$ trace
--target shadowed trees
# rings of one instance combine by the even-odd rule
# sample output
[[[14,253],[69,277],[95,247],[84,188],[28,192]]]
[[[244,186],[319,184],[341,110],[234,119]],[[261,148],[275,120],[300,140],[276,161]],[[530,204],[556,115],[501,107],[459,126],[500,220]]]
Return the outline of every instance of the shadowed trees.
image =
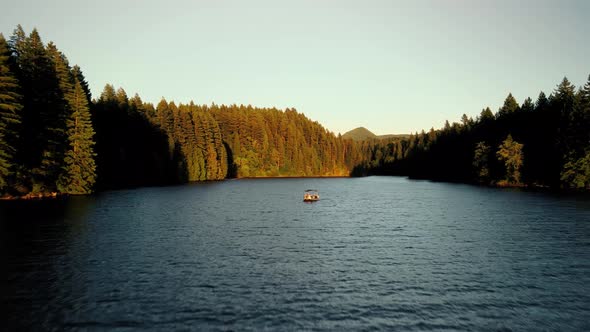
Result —
[[[18,25],[9,41],[0,40],[0,179],[0,194],[12,193],[17,195],[58,193],[87,194],[95,190],[223,179],[227,177],[300,176],[348,175],[355,165],[362,164],[371,147],[368,142],[359,143],[337,136],[293,109],[257,108],[252,106],[179,104],[162,99],[156,106],[142,101],[138,94],[130,98],[124,89],[107,84],[97,100],[92,100],[88,84],[79,66],[70,66],[66,57],[53,43],[44,45],[36,28],[28,35]]]
[[[119,188],[169,184],[177,182],[177,176],[174,163],[178,153],[175,153],[175,145],[169,146],[167,135],[149,121],[146,115],[147,111],[142,103],[136,99],[128,100],[125,92],[120,88],[117,92],[112,85],[107,84],[100,97],[92,107],[92,120],[96,133],[96,156],[98,189],[112,189]]]
[[[221,106],[214,105],[201,107],[210,112],[218,123],[222,136],[232,152],[238,177],[261,176],[325,176],[348,175],[354,166],[364,160],[359,144],[349,139],[345,140],[328,131],[317,122],[313,122],[294,109],[288,109],[283,112],[273,108],[255,108],[251,106],[237,105]]]
[[[73,77],[73,89],[67,93],[66,97],[70,110],[66,121],[68,142],[68,147],[65,154],[63,171],[58,181],[58,188],[61,192],[71,194],[88,194],[92,192],[96,179],[96,169],[94,147],[95,143],[93,139],[95,133],[91,121],[90,112],[86,95],[77,77]]]
[[[490,175],[489,162],[490,147],[483,142],[478,142],[475,148],[473,165],[475,169],[476,175],[479,182],[484,183],[488,183]]]
[[[16,170],[16,161],[14,160],[16,151],[14,147],[17,139],[18,126],[20,123],[20,113],[22,108],[21,101],[21,97],[19,94],[19,85],[11,69],[10,57],[10,53],[7,42],[2,34],[0,34],[0,193],[9,185],[10,179]]]
[[[16,171],[8,191],[23,194],[31,193],[40,194],[55,192],[78,194],[90,193],[94,180],[94,174],[92,142],[92,126],[89,119],[87,98],[75,76],[82,77],[80,71],[76,72],[70,67],[66,58],[53,43],[44,45],[36,29],[27,36],[20,25],[15,30],[8,44],[9,51],[8,58],[18,83],[16,89],[20,92],[22,103],[20,122],[11,141],[11,151],[14,151],[14,162]],[[87,132],[87,143],[83,143],[80,139],[81,131]],[[90,159],[82,162],[79,155],[88,155]],[[70,131],[71,127],[77,127],[76,132]],[[79,95],[79,101],[75,100],[77,91]],[[74,148],[75,156],[68,148]],[[85,185],[81,184],[80,178],[84,179]]]
[[[59,141],[60,151],[64,149],[63,156],[57,159],[60,169],[56,182],[58,192],[72,194],[86,194],[91,193],[96,179],[95,171],[96,167],[94,159],[95,154],[93,149],[94,143],[93,139],[94,131],[91,122],[87,96],[79,80],[81,73],[71,69],[66,58],[52,42],[47,47],[48,54],[53,64],[58,81],[61,100],[60,123],[65,121],[64,141]]]
[[[20,179],[25,181],[31,188],[33,192],[55,191],[57,179],[61,169],[60,161],[63,157],[63,150],[65,138],[65,130],[63,93],[60,89],[59,83],[54,63],[43,43],[38,33],[35,29],[26,37],[22,27],[18,26],[10,40],[10,47],[16,63],[16,72],[23,96],[22,125],[17,146],[17,158],[23,166],[22,170],[25,174],[20,174]]]
[[[8,42],[0,34],[0,195],[38,193],[88,194],[94,190],[202,181],[219,180],[229,177],[304,176],[337,176],[377,174],[391,174],[450,181],[519,184],[567,188],[590,188],[590,80],[578,90],[565,78],[548,97],[542,91],[535,102],[529,97],[520,105],[510,93],[496,114],[486,107],[475,120],[463,114],[458,123],[446,121],[442,129],[417,132],[405,137],[354,141],[332,133],[294,109],[259,108],[248,105],[205,105],[177,103],[163,99],[156,105],[144,102],[137,94],[130,98],[124,89],[107,84],[98,99],[92,101],[88,84],[79,66],[70,66],[66,57],[52,42],[45,46],[35,28],[28,36],[19,25]]]
[[[351,168],[364,160],[364,152],[370,145],[366,143],[361,144],[338,137],[294,110],[288,109],[284,111],[240,105],[215,105],[177,104],[162,98],[156,106],[142,102],[138,95],[129,100],[125,91],[107,84],[93,108],[93,121],[97,133],[96,137],[98,185],[104,188],[220,180],[230,177],[301,176],[318,176],[349,175]]]
[[[312,122],[303,115],[290,108],[284,111],[240,105],[197,105],[193,103],[177,105],[162,98],[155,109],[155,113],[148,116],[150,122],[163,130],[168,136],[169,146],[179,145],[182,158],[182,162],[186,168],[188,181],[218,180],[229,177],[300,176],[314,176],[347,175],[355,164],[363,160],[361,152],[347,161],[348,150],[358,150],[357,144],[350,140],[344,140],[327,131],[316,122]]]
[[[502,106],[495,115],[489,108],[484,109],[478,118],[473,121],[464,115],[459,124],[446,122],[443,128],[429,133],[417,133],[405,139],[385,145],[378,143],[374,147],[382,152],[378,154],[372,153],[368,174],[388,174],[407,175],[411,177],[451,181],[478,182],[497,184],[521,184],[557,188],[590,189],[590,179],[590,77],[587,83],[578,91],[565,77],[548,98],[542,91],[535,102],[527,97],[521,106],[510,93]]]

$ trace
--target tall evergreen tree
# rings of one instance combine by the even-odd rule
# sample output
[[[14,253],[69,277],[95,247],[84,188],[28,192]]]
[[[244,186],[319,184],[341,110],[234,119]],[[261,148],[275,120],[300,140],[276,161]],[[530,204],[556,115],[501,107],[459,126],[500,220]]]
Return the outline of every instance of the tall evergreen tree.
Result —
[[[0,193],[5,190],[9,182],[9,178],[13,173],[16,165],[14,158],[15,152],[14,145],[16,142],[17,129],[14,127],[20,123],[20,112],[22,108],[21,101],[21,97],[18,92],[19,85],[10,68],[10,52],[4,36],[0,33]]]
[[[565,76],[562,81],[551,96],[549,103],[549,107],[551,116],[550,120],[555,123],[554,126],[556,128],[555,149],[555,155],[554,157],[556,170],[561,171],[569,158],[571,158],[570,154],[575,150],[575,130],[572,126],[572,118],[575,101],[575,88]],[[555,175],[556,178],[555,182],[560,181],[560,176],[557,171]]]
[[[88,105],[91,105],[92,101],[92,97],[88,83],[81,69],[78,65],[74,65],[72,68],[72,73],[75,78],[79,81],[87,99]]]
[[[120,88],[117,89],[115,97],[119,107],[119,109],[126,111],[128,110],[129,106],[129,99],[124,89],[120,87]]]
[[[65,155],[63,171],[58,181],[58,188],[61,192],[71,194],[86,194],[91,193],[96,179],[96,166],[94,158],[95,154],[93,149],[94,143],[93,139],[94,133],[86,94],[78,79],[74,78],[74,89],[65,96],[70,109],[70,113],[67,120],[68,149]]]
[[[500,117],[506,116],[515,112],[519,109],[519,107],[518,103],[511,93],[509,93],[509,94],[506,98],[503,105],[499,110],[497,116]]]
[[[17,158],[22,164],[24,169],[30,171],[34,192],[42,192],[55,191],[55,185],[60,172],[63,159],[63,152],[65,132],[65,127],[63,107],[63,95],[61,91],[53,62],[38,33],[35,28],[27,38],[21,26],[18,26],[10,41],[10,47],[16,57],[17,77],[22,87],[23,97],[22,130],[17,148]]]
[[[490,174],[488,158],[489,158],[490,148],[485,142],[478,142],[475,148],[473,163],[478,180],[483,183],[488,182]]]
[[[490,108],[488,107],[486,107],[486,108],[482,110],[479,117],[479,121],[482,122],[486,122],[493,121],[494,119],[494,115]]]
[[[560,178],[564,187],[577,189],[590,188],[590,75],[587,82],[580,90],[576,97],[576,101],[571,112],[567,133],[568,137],[568,149],[567,154]]]
[[[103,103],[113,103],[117,101],[115,87],[111,84],[106,84],[100,96],[99,101]]]

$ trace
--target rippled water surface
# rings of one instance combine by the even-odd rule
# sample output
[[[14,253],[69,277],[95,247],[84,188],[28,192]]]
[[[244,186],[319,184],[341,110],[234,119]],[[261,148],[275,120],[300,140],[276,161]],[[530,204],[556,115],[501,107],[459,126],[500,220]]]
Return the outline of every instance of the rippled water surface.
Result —
[[[1,330],[282,330],[529,330],[590,331],[590,198],[409,180],[395,177],[373,177],[356,179],[289,179],[235,180],[216,183],[107,192],[93,196],[41,202],[0,202],[0,253],[3,279],[0,285]],[[321,201],[312,204],[301,202],[304,189],[320,189]]]

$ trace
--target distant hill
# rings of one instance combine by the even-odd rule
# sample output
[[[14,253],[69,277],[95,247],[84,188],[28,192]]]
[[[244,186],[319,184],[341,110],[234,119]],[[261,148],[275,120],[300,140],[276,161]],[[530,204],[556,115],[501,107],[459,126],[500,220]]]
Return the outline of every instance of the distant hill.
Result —
[[[367,129],[363,127],[358,127],[343,134],[342,137],[346,139],[351,139],[357,141],[365,140],[370,139],[381,139],[402,138],[406,138],[410,136],[406,134],[396,134],[380,135],[376,135]]]
[[[380,139],[387,139],[398,138],[402,139],[404,138],[408,138],[411,136],[408,134],[388,134],[386,135],[378,135],[377,138]]]
[[[373,139],[377,138],[377,135],[376,135],[367,129],[363,127],[358,127],[343,134],[342,137],[346,139],[351,139],[357,141],[369,139]]]

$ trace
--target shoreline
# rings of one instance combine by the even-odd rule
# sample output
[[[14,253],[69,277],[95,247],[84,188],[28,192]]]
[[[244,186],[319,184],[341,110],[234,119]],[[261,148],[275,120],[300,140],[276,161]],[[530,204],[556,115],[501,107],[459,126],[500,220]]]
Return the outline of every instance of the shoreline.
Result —
[[[227,180],[231,180],[252,179],[304,179],[325,178],[352,178],[352,176],[340,175],[336,175],[332,176],[264,176],[244,177],[240,177],[224,179]]]
[[[519,183],[518,184],[502,182],[494,183],[485,183],[458,181],[454,181],[423,178],[418,178],[405,175],[368,175],[371,176],[395,176],[404,177],[410,180],[422,180],[436,182],[463,184],[482,187],[505,189],[518,189],[534,191],[543,191],[563,193],[588,193],[590,190],[586,189],[576,189],[554,188],[539,185]],[[264,176],[242,177],[228,178],[220,180],[206,181],[195,181],[177,184],[172,184],[158,185],[164,187],[168,186],[183,185],[212,182],[219,182],[237,180],[255,180],[278,179],[319,179],[358,178],[360,177],[341,175],[327,175],[322,176]],[[0,201],[12,201],[53,200],[69,196],[68,194],[55,192],[47,193],[29,193],[25,195],[18,196],[12,195],[6,195],[0,196]],[[128,190],[151,187],[149,184],[145,186],[112,188],[104,190],[98,190],[84,196],[90,195],[107,191],[118,190]]]
[[[55,192],[51,192],[49,193],[29,193],[25,195],[19,196],[8,195],[0,196],[0,201],[5,201],[26,200],[35,200],[54,199],[65,196],[66,194],[59,193]]]

